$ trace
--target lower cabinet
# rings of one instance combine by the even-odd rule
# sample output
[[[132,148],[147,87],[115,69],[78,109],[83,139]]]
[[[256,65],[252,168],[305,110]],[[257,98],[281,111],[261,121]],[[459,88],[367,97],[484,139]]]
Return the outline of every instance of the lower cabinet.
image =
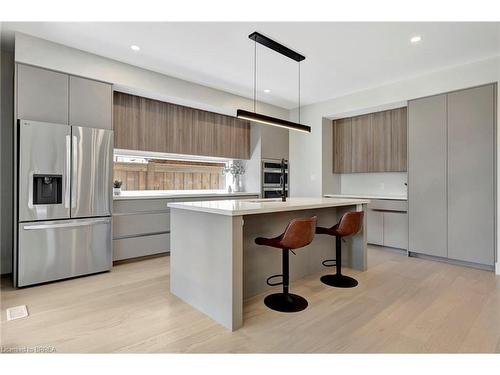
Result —
[[[369,243],[384,246],[384,221],[383,212],[369,209],[367,212],[367,242]]]
[[[374,200],[368,205],[367,218],[367,243],[372,244],[402,249],[407,249],[408,243],[408,219],[406,201],[380,201]]]
[[[170,251],[170,210],[168,207],[168,202],[179,201],[190,201],[257,198],[257,194],[248,196],[230,197],[205,197],[158,199],[127,199],[115,200],[113,203],[113,261],[116,261],[158,254],[167,253]]]
[[[383,230],[384,246],[385,246],[403,249],[407,249],[408,243],[408,216],[406,212],[383,212],[384,219]]]

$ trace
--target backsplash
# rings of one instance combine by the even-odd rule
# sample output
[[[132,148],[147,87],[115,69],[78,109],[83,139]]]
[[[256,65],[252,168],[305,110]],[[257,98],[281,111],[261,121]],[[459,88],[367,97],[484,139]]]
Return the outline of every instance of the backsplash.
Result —
[[[373,195],[396,196],[407,196],[407,188],[405,184],[407,181],[407,172],[387,172],[385,173],[359,173],[341,174],[341,194],[362,194]]]

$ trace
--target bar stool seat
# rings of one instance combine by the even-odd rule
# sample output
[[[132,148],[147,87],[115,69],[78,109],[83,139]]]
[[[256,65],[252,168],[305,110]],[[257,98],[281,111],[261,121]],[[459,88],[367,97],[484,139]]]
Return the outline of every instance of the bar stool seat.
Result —
[[[273,310],[283,312],[298,312],[307,308],[308,304],[307,299],[295,294],[289,293],[289,251],[306,246],[311,243],[314,238],[317,218],[315,217],[304,219],[295,219],[290,222],[285,230],[281,235],[271,238],[267,238],[259,237],[255,239],[255,244],[282,249],[282,274],[272,275],[265,281],[269,286],[283,285],[283,292],[269,295],[265,297],[264,302],[266,306]],[[282,278],[282,282],[271,282],[272,279],[278,277]]]
[[[358,281],[351,277],[341,274],[342,262],[342,255],[341,246],[342,238],[345,237],[356,234],[362,227],[364,212],[347,212],[342,216],[340,222],[329,228],[323,227],[316,227],[316,234],[324,234],[336,237],[336,260],[326,260],[322,262],[326,267],[336,266],[336,273],[322,276],[320,279],[324,284],[331,286],[342,288],[350,288],[358,285]],[[335,262],[335,264],[328,264],[328,262]]]

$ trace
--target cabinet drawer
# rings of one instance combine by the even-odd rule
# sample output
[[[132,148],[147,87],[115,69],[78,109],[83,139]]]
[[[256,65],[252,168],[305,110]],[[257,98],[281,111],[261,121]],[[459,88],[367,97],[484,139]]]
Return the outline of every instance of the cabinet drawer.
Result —
[[[118,214],[113,216],[113,240],[122,237],[127,237],[151,233],[165,232],[170,230],[170,211],[165,212],[141,214]]]
[[[170,234],[160,234],[158,235],[145,236],[113,240],[113,259],[114,261],[139,257],[163,253],[170,251]]]
[[[381,210],[396,211],[407,212],[408,204],[406,200],[383,200],[375,199],[370,201],[369,205],[368,203],[368,208],[374,210]]]
[[[163,211],[168,210],[167,203],[172,200],[164,199],[131,199],[129,200],[115,200],[113,203],[113,213],[135,213],[140,212],[147,213],[151,211]]]

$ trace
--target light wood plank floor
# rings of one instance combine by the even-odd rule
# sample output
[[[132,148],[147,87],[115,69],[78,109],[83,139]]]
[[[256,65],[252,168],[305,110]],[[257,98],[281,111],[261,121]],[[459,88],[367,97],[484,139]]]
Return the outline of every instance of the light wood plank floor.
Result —
[[[328,288],[320,283],[318,274],[292,284],[291,290],[307,298],[310,306],[302,313],[284,314],[271,311],[263,305],[263,294],[245,302],[244,327],[231,333],[169,293],[169,256],[115,266],[113,272],[18,290],[12,289],[7,280],[3,280],[1,292],[1,345],[5,348],[31,346],[52,346],[59,352],[304,352],[348,352],[352,353],[389,352],[500,352],[500,278],[489,272],[409,257],[387,249],[371,247],[369,251],[369,271],[362,273],[346,270],[360,281],[360,285],[353,289]],[[28,304],[29,318],[6,322],[5,308],[22,304]]]

